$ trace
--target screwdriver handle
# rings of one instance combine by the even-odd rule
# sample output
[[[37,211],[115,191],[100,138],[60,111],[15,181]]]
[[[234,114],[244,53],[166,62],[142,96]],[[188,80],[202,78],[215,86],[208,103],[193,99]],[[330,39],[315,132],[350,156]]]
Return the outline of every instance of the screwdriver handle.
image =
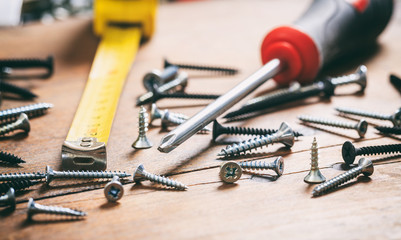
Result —
[[[268,33],[263,41],[261,49],[262,61],[264,64],[275,58],[280,59],[284,65],[284,69],[273,79],[278,83],[283,85],[288,84],[296,80],[302,83],[310,82],[315,78],[321,68],[338,58],[358,48],[372,44],[387,25],[392,15],[394,2],[391,0],[314,0],[305,13],[295,22],[293,26],[287,26],[279,27]]]

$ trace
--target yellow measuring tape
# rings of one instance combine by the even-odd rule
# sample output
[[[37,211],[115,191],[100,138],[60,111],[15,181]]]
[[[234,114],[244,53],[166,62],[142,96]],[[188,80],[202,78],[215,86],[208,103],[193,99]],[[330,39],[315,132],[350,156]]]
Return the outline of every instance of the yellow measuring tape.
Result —
[[[106,145],[108,140],[113,120],[124,83],[137,52],[142,34],[149,37],[153,31],[157,0],[132,0],[128,1],[114,0],[96,0],[95,5],[95,31],[102,34],[102,39],[98,47],[85,89],[65,142],[62,148],[62,165],[64,169],[104,170],[107,165]]]

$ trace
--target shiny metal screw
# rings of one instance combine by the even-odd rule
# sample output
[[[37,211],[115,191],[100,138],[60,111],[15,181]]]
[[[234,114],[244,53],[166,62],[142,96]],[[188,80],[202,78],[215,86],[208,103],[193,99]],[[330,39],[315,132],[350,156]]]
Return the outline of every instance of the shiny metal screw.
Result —
[[[317,186],[313,189],[312,196],[316,196],[320,195],[329,190],[339,186],[344,183],[349,181],[357,176],[362,173],[366,176],[368,176],[372,175],[374,171],[374,167],[372,161],[368,159],[362,158],[358,161],[358,166],[344,173],[339,175],[334,178],[327,181]]]
[[[32,220],[32,217],[36,214],[46,214],[59,215],[68,216],[79,217],[83,217],[87,215],[85,212],[63,207],[53,206],[47,206],[39,204],[34,202],[33,198],[30,198],[28,202],[28,208],[27,215],[29,220]]]
[[[355,84],[354,83],[360,86],[360,92],[363,92],[367,85],[367,67],[364,65],[360,65],[357,69],[355,73],[349,75],[338,77],[329,78],[330,80],[334,86],[340,86],[344,85]]]
[[[161,93],[166,93],[178,91],[178,90],[182,92],[186,87],[188,83],[188,75],[184,72],[178,74],[176,78],[160,86],[157,90]],[[148,92],[144,94],[137,98],[137,106],[142,105],[149,103],[153,100],[154,95],[153,91],[148,91]]]
[[[246,153],[246,151],[250,151],[253,149],[275,143],[281,143],[288,147],[292,147],[294,143],[294,135],[292,130],[284,121],[277,132],[271,135],[261,136],[258,138],[250,139],[246,141],[240,143],[227,146],[226,149],[222,149],[218,156],[226,156],[224,157],[239,155],[242,153]]]
[[[312,143],[311,152],[311,167],[310,171],[306,177],[304,178],[304,182],[312,184],[321,183],[325,181],[326,180],[324,176],[321,173],[318,166],[318,157],[319,159],[318,151],[318,147],[317,142],[315,136]]]
[[[401,108],[397,109],[394,114],[383,114],[374,112],[370,112],[362,110],[350,108],[338,107],[337,106],[336,110],[341,113],[349,114],[366,117],[376,119],[383,120],[387,120],[392,122],[394,126],[401,126]]]
[[[5,195],[1,196],[0,197],[0,206],[4,207],[5,206],[12,206],[10,207],[15,208],[16,203],[15,194],[15,190],[12,188],[10,188]]]
[[[210,66],[201,65],[185,64],[171,63],[167,60],[165,58],[164,62],[164,66],[165,68],[171,66],[176,66],[183,69],[199,70],[204,71],[209,71],[224,74],[232,75],[238,73],[238,70],[233,68],[224,67]]]
[[[3,110],[0,111],[0,122],[4,123],[7,122],[15,121],[23,112],[27,115],[29,119],[39,116],[44,115],[47,111],[48,109],[53,107],[53,104],[47,103],[38,103],[36,104],[28,105],[16,108],[7,109]]]
[[[46,183],[49,185],[53,179],[61,179],[59,178],[66,179],[91,179],[95,178],[110,179],[114,177],[115,176],[117,176],[121,178],[129,177],[130,175],[125,172],[99,171],[57,171],[53,170],[50,166],[46,166],[46,170],[45,177]]]
[[[241,178],[242,174],[242,170],[241,166],[237,163],[233,161],[229,161],[222,164],[220,168],[220,172],[219,175],[221,180],[226,183],[233,183],[237,181]]]
[[[156,70],[158,69],[153,70],[149,73],[146,74],[143,79],[143,84],[145,88],[149,91],[153,91],[155,87],[158,87],[167,82],[174,79],[177,76],[178,68],[177,66],[169,66],[162,71]]]
[[[149,181],[161,184],[162,185],[174,188],[178,190],[185,190],[189,188],[185,185],[179,182],[166,177],[149,173],[145,171],[144,167],[141,163],[136,169],[133,175],[133,180],[137,182],[143,179],[149,180]]]
[[[30,125],[28,117],[26,114],[22,113],[18,119],[15,122],[11,123],[8,124],[1,127],[0,128],[0,136],[1,136],[16,130],[22,130],[26,133],[28,133],[30,130]]]
[[[167,130],[169,126],[174,125],[176,126],[181,124],[188,120],[181,117],[177,117],[171,114],[170,113],[168,110],[165,110],[163,115],[162,117],[162,121],[161,123],[162,129]],[[198,133],[203,134],[205,134],[211,131],[211,129],[207,127],[205,127],[198,131]]]
[[[158,119],[162,119],[166,111],[168,111],[168,109],[163,110],[159,109],[155,103],[154,102],[151,106],[150,117],[150,124],[152,124],[154,120]],[[169,114],[177,118],[185,120],[189,119],[189,117],[183,114],[173,112],[169,111]]]
[[[38,172],[36,173],[16,173],[0,174],[0,181],[2,182],[7,181],[26,180],[40,180],[45,178],[45,174],[43,173]]]
[[[397,153],[401,152],[401,144],[377,145],[379,146],[369,146],[358,148],[357,148],[349,141],[347,141],[343,144],[342,149],[342,154],[344,161],[347,165],[353,164],[354,161],[356,156],[367,155],[383,154],[388,153],[386,154],[393,153]]]
[[[361,120],[356,124],[349,122],[343,122],[335,120],[320,118],[310,116],[302,115],[298,117],[301,121],[306,122],[324,125],[342,128],[347,129],[353,129],[357,130],[358,134],[360,137],[364,137],[367,131],[368,125],[368,124],[365,120]]]
[[[148,130],[148,114],[143,106],[142,105],[139,114],[139,134],[137,138],[133,144],[132,145],[133,148],[138,149],[144,149],[151,148],[153,145],[148,138],[147,139],[146,133]]]
[[[270,163],[262,161],[253,161],[241,162],[238,164],[242,167],[241,168],[246,170],[248,169],[255,170],[259,170],[270,169],[275,171],[278,176],[280,176],[283,174],[284,168],[284,161],[282,157],[280,155],[279,157],[274,160],[274,161]]]
[[[104,189],[104,194],[106,198],[109,202],[115,202],[121,199],[122,198],[124,194],[124,190],[123,186],[120,181],[118,176],[114,176],[112,180],[112,181],[107,184],[106,185]]]

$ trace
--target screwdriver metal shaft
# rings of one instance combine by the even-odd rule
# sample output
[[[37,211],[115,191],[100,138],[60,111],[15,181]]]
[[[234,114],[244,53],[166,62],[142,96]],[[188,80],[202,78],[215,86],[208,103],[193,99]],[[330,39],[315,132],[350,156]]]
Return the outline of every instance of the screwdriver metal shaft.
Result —
[[[200,130],[223,113],[261,85],[269,79],[273,77],[280,72],[283,68],[282,64],[279,59],[274,59],[265,64],[265,65],[225,94],[221,96],[187,121],[180,125],[165,136],[164,136],[158,149],[161,152],[167,153],[171,151]]]

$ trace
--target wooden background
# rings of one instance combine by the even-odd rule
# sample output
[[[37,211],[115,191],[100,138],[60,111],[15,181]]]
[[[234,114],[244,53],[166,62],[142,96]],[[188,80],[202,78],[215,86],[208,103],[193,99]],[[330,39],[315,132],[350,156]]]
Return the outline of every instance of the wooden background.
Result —
[[[167,175],[188,185],[190,190],[184,192],[171,190],[146,182],[135,186],[130,180],[125,186],[125,195],[118,204],[108,204],[103,194],[104,182],[56,181],[50,187],[41,184],[17,196],[19,203],[15,212],[4,209],[0,212],[0,238],[13,239],[80,239],[103,238],[162,239],[202,238],[206,239],[289,238],[323,239],[328,238],[367,239],[401,239],[401,156],[373,156],[376,171],[370,178],[360,177],[330,194],[317,198],[311,198],[312,186],[302,182],[310,167],[310,148],[313,137],[317,138],[320,149],[319,166],[327,179],[342,173],[341,145],[344,141],[351,140],[358,146],[398,143],[400,139],[381,136],[370,126],[365,139],[359,139],[356,131],[326,127],[316,129],[300,124],[296,116],[302,113],[341,119],[334,110],[334,106],[347,106],[392,114],[399,106],[400,93],[389,84],[389,73],[401,74],[401,9],[399,0],[390,24],[379,39],[379,48],[372,54],[361,54],[328,70],[328,74],[350,74],[360,63],[368,66],[368,86],[364,95],[352,95],[353,89],[343,88],[330,100],[317,103],[318,99],[285,106],[281,110],[229,125],[277,128],[283,120],[307,136],[299,138],[290,150],[276,144],[235,160],[264,159],[271,162],[278,154],[285,158],[285,174],[274,182],[271,171],[261,174],[245,174],[236,184],[228,185],[222,183],[218,177],[219,167],[223,161],[215,156],[227,144],[247,137],[221,137],[217,143],[211,142],[211,135],[196,135],[168,155],[156,151],[163,134],[158,126],[151,128],[147,134],[155,146],[149,150],[135,151],[130,147],[137,135],[137,117],[139,108],[135,108],[136,97],[145,91],[141,83],[144,74],[154,68],[161,68],[164,56],[174,62],[197,63],[238,67],[241,72],[235,76],[220,77],[197,72],[189,72],[190,78],[187,92],[222,94],[260,67],[260,44],[265,34],[276,26],[293,23],[311,1],[216,0],[165,4],[160,6],[156,33],[150,41],[142,45],[122,94],[108,144],[108,170],[124,170],[131,173],[140,162],[151,172]],[[91,19],[76,18],[48,25],[34,24],[16,28],[0,30],[0,58],[45,57],[50,54],[55,55],[55,73],[50,80],[17,81],[18,85],[28,87],[40,96],[35,102],[52,102],[55,106],[46,116],[32,119],[29,137],[19,134],[14,138],[6,137],[0,139],[1,150],[13,153],[28,161],[19,168],[1,165],[1,173],[43,171],[47,164],[58,170],[61,165],[60,152],[85,85],[98,41],[92,32]],[[26,201],[33,196],[39,204],[64,206],[84,210],[89,214],[85,220],[73,221],[63,218],[44,216],[33,222],[26,221]],[[211,101],[162,100],[157,106],[190,115],[194,114]],[[19,106],[31,103],[4,98],[2,109]],[[257,90],[251,97],[274,88],[274,82],[270,81]]]

